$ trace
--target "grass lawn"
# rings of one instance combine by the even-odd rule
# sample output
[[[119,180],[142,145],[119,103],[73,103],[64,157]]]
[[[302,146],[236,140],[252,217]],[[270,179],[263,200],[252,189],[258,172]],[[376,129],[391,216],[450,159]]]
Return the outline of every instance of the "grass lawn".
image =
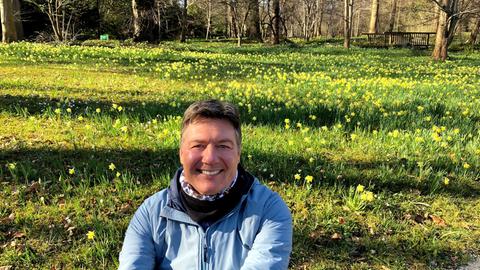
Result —
[[[345,49],[327,44],[270,47],[251,43],[237,49],[234,44],[193,42],[187,44],[165,43],[155,47],[121,47],[113,48],[62,46],[26,43],[0,45],[0,215],[0,266],[11,266],[16,269],[115,269],[118,265],[118,255],[127,225],[135,210],[145,198],[167,186],[170,178],[179,165],[178,150],[181,114],[192,101],[213,98],[231,101],[239,106],[243,120],[242,165],[282,196],[291,209],[294,219],[294,247],[290,267],[294,269],[448,269],[467,263],[471,256],[480,252],[480,52],[452,53],[452,59],[444,63],[432,62],[428,52],[405,50]]]

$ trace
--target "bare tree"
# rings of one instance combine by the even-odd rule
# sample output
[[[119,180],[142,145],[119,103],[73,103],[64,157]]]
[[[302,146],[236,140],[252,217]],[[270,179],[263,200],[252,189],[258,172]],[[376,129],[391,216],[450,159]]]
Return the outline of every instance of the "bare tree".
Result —
[[[344,47],[348,49],[349,47],[350,49],[350,41],[352,32],[353,10],[354,0],[344,0]]]
[[[131,7],[132,5],[132,15],[133,33],[133,40],[137,41],[139,39],[141,31],[141,25],[140,20],[138,7],[137,0],[132,0]]]
[[[188,13],[187,15],[188,0],[183,0],[183,3],[181,9],[181,29],[180,38],[180,42],[184,42],[186,41],[187,23],[187,19]]]
[[[274,13],[273,20],[273,44],[279,44],[280,42],[280,37],[281,33],[280,26],[281,21],[280,8],[280,0],[273,0],[272,4],[273,6],[273,15]]]
[[[250,2],[249,4],[251,8],[250,7],[250,12],[248,17],[247,18],[247,33],[249,38],[255,40],[262,41],[262,36],[260,24],[259,2],[258,0],[249,0]]]
[[[73,19],[76,14],[77,10],[76,5],[81,2],[78,0],[27,0],[36,6],[42,13],[46,14],[49,20],[54,36],[55,41],[66,41],[74,38],[75,34],[75,22]]]
[[[12,0],[0,0],[0,17],[2,28],[2,42],[7,43],[17,41],[17,35],[15,27],[13,9],[13,5]]]
[[[377,33],[378,31],[378,22],[379,4],[379,0],[372,0],[371,9],[371,14],[369,28],[369,33]]]
[[[391,9],[389,23],[387,31],[389,32],[393,32],[395,24],[395,20],[397,15],[397,1],[399,0],[392,0],[392,7]]]
[[[436,30],[435,46],[432,55],[433,59],[436,60],[445,61],[448,56],[448,46],[452,43],[457,25],[464,15],[480,13],[480,8],[473,0],[469,1],[453,0],[429,0],[440,8],[437,31]]]
[[[15,28],[17,36],[17,40],[21,40],[24,38],[24,34],[22,21],[21,12],[21,5],[19,0],[13,0],[13,11]]]
[[[210,31],[212,22],[212,0],[207,0],[206,6],[207,5],[206,9],[207,15],[207,19],[206,34],[205,39],[208,40],[209,38]]]
[[[231,0],[226,3],[229,5],[232,18],[232,25],[236,26],[235,30],[237,37],[237,46],[240,47],[242,43],[243,34],[246,27],[246,22],[250,12],[254,6],[251,0]]]
[[[473,47],[476,43],[477,41],[477,37],[480,31],[480,17],[479,15],[476,19],[476,21],[475,25],[471,31],[471,32],[468,43]]]

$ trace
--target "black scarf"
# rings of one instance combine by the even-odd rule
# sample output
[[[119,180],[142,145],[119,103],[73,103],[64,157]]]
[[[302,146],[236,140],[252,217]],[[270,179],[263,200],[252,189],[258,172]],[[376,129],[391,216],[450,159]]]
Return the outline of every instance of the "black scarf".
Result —
[[[224,216],[235,208],[235,207],[240,201],[243,195],[247,194],[254,180],[253,176],[248,173],[240,166],[238,166],[238,177],[234,185],[222,198],[212,201],[199,200],[186,194],[180,184],[177,178],[177,184],[180,202],[188,215],[195,221],[205,228],[209,226]]]

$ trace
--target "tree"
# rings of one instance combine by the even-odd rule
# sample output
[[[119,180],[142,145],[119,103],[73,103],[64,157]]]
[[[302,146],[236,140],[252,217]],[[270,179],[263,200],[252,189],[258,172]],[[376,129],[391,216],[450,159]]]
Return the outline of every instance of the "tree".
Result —
[[[477,37],[480,31],[480,16],[478,17],[477,17],[475,25],[471,31],[470,38],[469,37],[469,42],[472,47],[475,45],[477,41]]]
[[[397,15],[397,1],[399,0],[393,0],[392,3],[392,7],[391,9],[389,23],[387,31],[389,32],[393,32],[395,24],[395,20]]]
[[[350,41],[352,32],[352,28],[353,10],[354,0],[344,0],[344,47],[348,49],[349,47],[350,49]]]
[[[207,26],[205,39],[208,40],[212,22],[212,0],[207,0],[207,8],[206,6],[207,12]]]
[[[66,41],[74,38],[76,33],[75,32],[75,22],[74,18],[80,11],[82,2],[79,0],[30,0],[27,1],[33,4],[43,13],[47,15],[53,32],[53,37],[55,41]]]
[[[140,37],[141,29],[141,25],[140,20],[138,7],[137,2],[137,0],[132,0],[132,5],[131,3],[132,9],[132,15],[133,33],[133,40],[137,41]]]
[[[186,41],[187,23],[187,18],[188,14],[187,12],[188,4],[188,0],[183,0],[183,4],[181,8],[181,29],[180,38],[180,42],[184,42]]]
[[[251,10],[254,6],[251,0],[232,0],[227,2],[230,7],[230,10],[232,18],[232,25],[236,27],[235,32],[237,36],[237,46],[240,47],[242,43],[243,34],[247,19]]]
[[[378,31],[378,22],[379,4],[379,0],[372,0],[371,9],[371,14],[369,28],[369,33],[377,33]]]
[[[251,11],[250,12],[246,22],[247,26],[247,34],[250,39],[259,40],[257,41],[262,41],[262,36],[260,24],[259,4],[258,0],[249,0],[250,2]]]
[[[273,10],[274,14],[273,19],[273,44],[279,44],[280,42],[280,24],[281,20],[280,9],[280,1],[278,0],[273,0],[272,5],[273,3]]]
[[[15,23],[13,9],[13,1],[11,0],[0,0],[0,17],[2,28],[2,42],[7,43],[17,41],[17,33],[15,27]]]
[[[24,38],[24,34],[22,21],[21,12],[21,5],[19,0],[13,0],[13,11],[15,28],[17,36],[17,40],[21,40]]]

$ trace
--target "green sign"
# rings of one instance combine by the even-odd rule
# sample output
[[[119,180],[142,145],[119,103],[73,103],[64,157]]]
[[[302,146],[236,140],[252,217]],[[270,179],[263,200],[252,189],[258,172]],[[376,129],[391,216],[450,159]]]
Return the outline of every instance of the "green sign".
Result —
[[[109,35],[107,34],[104,34],[100,35],[100,40],[109,40]]]

